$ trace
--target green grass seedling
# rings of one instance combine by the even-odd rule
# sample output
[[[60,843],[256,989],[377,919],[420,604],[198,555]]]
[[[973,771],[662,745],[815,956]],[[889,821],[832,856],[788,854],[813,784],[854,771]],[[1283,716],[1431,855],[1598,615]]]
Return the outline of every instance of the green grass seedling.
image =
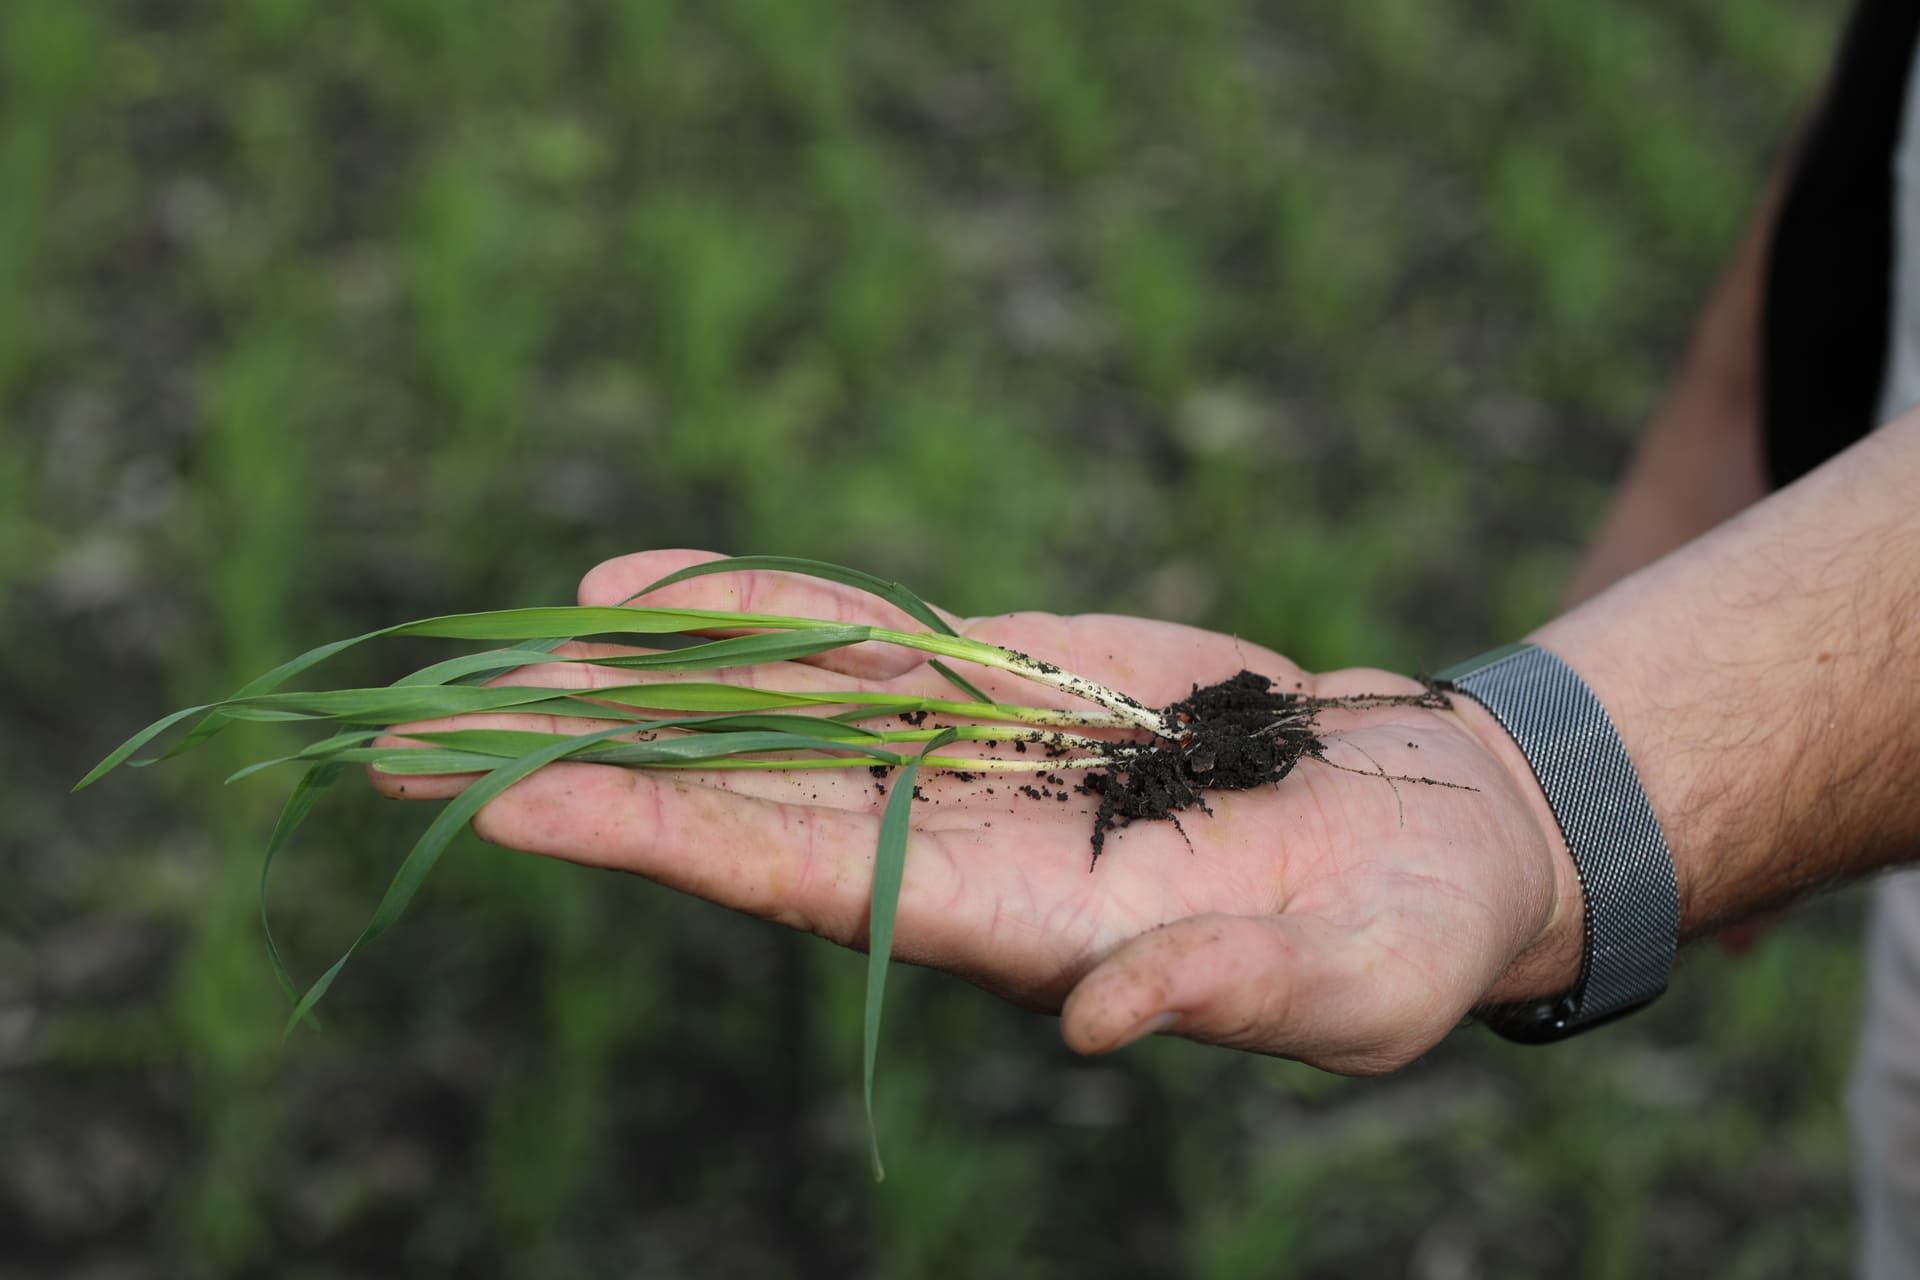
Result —
[[[286,1031],[313,1020],[314,1009],[352,958],[397,922],[450,842],[488,801],[547,764],[569,761],[654,769],[872,769],[897,772],[882,815],[871,894],[863,1088],[875,1176],[883,1177],[871,1100],[885,990],[917,774],[925,767],[967,773],[1080,772],[1101,799],[1091,842],[1097,860],[1106,829],[1137,817],[1167,817],[1166,782],[1197,805],[1201,788],[1278,780],[1301,758],[1323,759],[1312,713],[1327,701],[1275,694],[1246,732],[1273,739],[1266,763],[1240,783],[1214,777],[1210,746],[1204,764],[1187,761],[1208,712],[1196,699],[1156,711],[1126,694],[1028,655],[958,635],[943,617],[906,588],[855,570],[788,557],[745,556],[698,564],[661,579],[629,599],[705,574],[749,570],[794,572],[857,588],[897,607],[924,631],[753,612],[636,606],[527,608],[451,615],[401,624],[317,647],[253,680],[226,699],[176,711],[133,735],[83,778],[76,791],[123,764],[141,766],[181,753],[244,721],[313,725],[325,734],[297,752],[244,766],[229,782],[284,764],[305,767],[266,848],[259,883],[269,959],[292,1004]],[[272,864],[328,788],[353,764],[399,774],[471,774],[475,779],[442,809],[402,861],[365,927],[337,959],[303,989],[294,979],[268,924],[267,895]],[[866,642],[919,650],[962,697],[948,698],[862,689],[798,692],[717,681],[635,682],[577,691],[514,682],[509,672],[544,663],[584,662],[637,674],[737,671],[830,652]],[[387,637],[426,637],[510,644],[438,662],[379,688],[292,691],[281,688],[349,647]],[[389,725],[483,713],[535,713],[604,722],[586,733],[454,728],[411,734],[404,743],[385,742]],[[1020,705],[989,698],[947,662],[1001,671],[1079,701],[1078,709]],[[585,657],[559,651],[566,638],[682,638],[684,648]],[[1129,808],[1128,776],[1160,768],[1159,811]],[[1219,687],[1230,699],[1266,694],[1267,681],[1245,674]],[[1343,707],[1433,701],[1433,695],[1340,699]],[[162,755],[135,758],[166,731],[187,723],[177,742]],[[1015,745],[1015,755],[952,753],[962,744]],[[905,719],[909,729],[875,729],[865,721]]]

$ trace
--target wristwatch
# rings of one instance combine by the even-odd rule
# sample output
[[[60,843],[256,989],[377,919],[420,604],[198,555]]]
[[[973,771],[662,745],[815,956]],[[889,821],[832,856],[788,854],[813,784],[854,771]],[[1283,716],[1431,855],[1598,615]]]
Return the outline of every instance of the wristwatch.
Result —
[[[1677,944],[1679,905],[1677,881],[1670,850],[1638,776],[1604,707],[1578,674],[1552,653],[1531,643],[1516,642],[1438,672],[1436,686],[1471,698],[1486,708],[1510,734],[1529,763],[1560,826],[1577,870],[1585,907],[1583,949],[1578,979],[1570,990],[1552,999],[1483,1007],[1477,1014],[1497,1034],[1522,1043],[1550,1043],[1639,1009],[1665,991]]]

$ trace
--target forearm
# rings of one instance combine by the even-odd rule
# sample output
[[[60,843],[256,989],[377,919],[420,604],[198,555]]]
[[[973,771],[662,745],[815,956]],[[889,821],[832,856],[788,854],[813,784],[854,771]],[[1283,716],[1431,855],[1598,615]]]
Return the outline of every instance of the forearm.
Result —
[[[1819,885],[1920,855],[1920,415],[1909,414],[1805,478],[1536,632],[1532,638],[1564,658],[1595,689],[1619,728],[1673,849],[1681,889],[1683,933],[1696,934]]]

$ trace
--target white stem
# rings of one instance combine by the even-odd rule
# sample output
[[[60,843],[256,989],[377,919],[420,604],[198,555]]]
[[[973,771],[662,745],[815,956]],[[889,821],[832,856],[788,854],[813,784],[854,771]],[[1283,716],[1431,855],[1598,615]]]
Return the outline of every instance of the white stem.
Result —
[[[1129,696],[1025,654],[966,638],[902,632],[873,627],[874,639],[983,665],[994,667],[1104,707],[1132,725],[1169,740],[1177,740],[1180,730],[1166,718]]]

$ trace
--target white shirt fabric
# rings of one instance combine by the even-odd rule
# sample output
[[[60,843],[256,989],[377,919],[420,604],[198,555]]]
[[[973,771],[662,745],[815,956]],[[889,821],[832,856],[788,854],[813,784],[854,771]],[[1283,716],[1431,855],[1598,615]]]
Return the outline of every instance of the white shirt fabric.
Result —
[[[1860,1246],[1855,1273],[1863,1280],[1915,1280],[1920,1277],[1920,869],[1890,874],[1873,886],[1867,933],[1868,972],[1860,1044],[1850,1098],[1860,1212]],[[1893,282],[1887,360],[1877,417],[1883,423],[1920,404],[1920,90],[1920,56],[1910,66],[1900,137],[1894,162]]]

